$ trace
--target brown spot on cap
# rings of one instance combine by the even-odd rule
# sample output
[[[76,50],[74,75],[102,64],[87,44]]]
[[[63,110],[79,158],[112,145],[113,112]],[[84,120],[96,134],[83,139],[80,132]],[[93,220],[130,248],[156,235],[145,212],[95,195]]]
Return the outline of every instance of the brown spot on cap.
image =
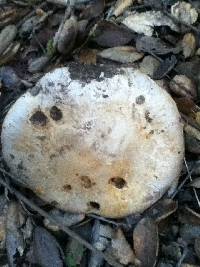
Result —
[[[83,187],[89,189],[87,188],[91,188],[95,183],[92,183],[91,179],[87,176],[82,176],[80,177],[81,181]]]
[[[51,106],[50,112],[50,116],[53,120],[57,121],[61,120],[63,116],[62,112],[58,107],[54,106],[52,108]]]
[[[67,192],[71,190],[72,188],[73,187],[69,184],[67,184],[63,186],[63,190]]]
[[[123,178],[119,177],[112,177],[111,179],[110,177],[109,184],[111,184],[116,187],[116,188],[121,189],[125,186],[126,186],[126,182]]]
[[[94,201],[90,201],[88,204],[89,207],[93,209],[99,210],[100,208],[100,204],[99,203]]]
[[[30,118],[31,123],[35,126],[45,126],[47,123],[48,119],[47,116],[41,111],[39,110],[35,112]]]

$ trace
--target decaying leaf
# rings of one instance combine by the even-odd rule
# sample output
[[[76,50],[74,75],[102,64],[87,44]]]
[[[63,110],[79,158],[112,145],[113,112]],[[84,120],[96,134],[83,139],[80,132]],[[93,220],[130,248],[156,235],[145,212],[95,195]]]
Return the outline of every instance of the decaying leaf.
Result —
[[[188,124],[187,123],[184,127],[185,136],[185,140],[186,150],[192,153],[199,154],[200,152],[200,131],[194,127]]]
[[[109,226],[105,226],[105,228],[103,224],[101,224],[99,220],[95,220],[92,230],[92,243],[97,249],[102,251],[106,249],[113,235],[113,229]],[[104,260],[101,256],[94,252],[91,252],[89,261],[88,266],[89,267],[100,267],[104,264]]]
[[[92,239],[93,244],[97,249],[102,251],[103,250],[107,247],[114,234],[114,230],[108,225],[101,224],[98,220],[95,220],[95,223],[92,230]]]
[[[18,203],[14,202],[10,202],[9,205],[7,214],[6,225],[6,245],[7,257],[9,264],[10,267],[17,267],[17,261],[19,257],[23,255],[25,247],[24,239],[23,238],[23,234],[20,228],[22,227],[23,222],[23,218],[21,213],[21,209]]]
[[[74,225],[80,222],[84,219],[85,215],[83,214],[75,214],[67,212],[63,212],[63,211],[56,209],[54,209],[49,212],[51,216],[52,216],[59,222],[64,225],[69,227],[70,226]],[[49,229],[54,231],[58,231],[59,229],[59,227],[57,225],[53,224],[46,218],[44,220],[44,225]]]
[[[200,259],[200,238],[199,237],[195,239],[194,246],[195,251],[198,258]]]
[[[12,42],[17,34],[17,29],[15,25],[9,25],[5,27],[0,33],[0,54],[2,54]]]
[[[112,254],[112,256],[118,260],[121,264],[127,265],[131,263],[139,263],[139,261],[137,261],[129,243],[127,241],[121,229],[117,229],[111,241],[111,245],[107,250],[108,253]]]
[[[166,245],[164,243],[162,246],[162,253],[164,254],[165,258],[173,260],[176,262],[178,262],[182,255],[182,250],[180,246],[181,245],[176,242],[170,242],[170,243]]]
[[[85,249],[82,244],[81,244],[77,241],[74,239],[70,239],[68,243],[67,242],[67,246],[65,260],[68,267],[75,267],[80,266],[81,262]]]
[[[188,124],[185,124],[184,127],[184,131],[188,134],[192,136],[198,140],[200,141],[200,131],[194,127]]]
[[[183,240],[189,244],[194,244],[195,239],[198,238],[199,238],[200,234],[200,225],[199,225],[184,224],[180,226],[180,231],[179,229],[180,236]]]
[[[190,79],[187,76],[183,75],[175,75],[173,79],[171,80],[169,86],[170,84],[170,89],[176,94],[183,97],[188,97],[194,99],[197,97],[197,92],[195,83]]]
[[[22,83],[20,78],[18,76],[13,68],[8,66],[5,66],[0,68],[0,80],[2,84],[3,87],[7,89],[5,90],[19,90],[20,87]]]
[[[141,59],[144,55],[144,54],[137,51],[136,48],[135,48],[131,46],[122,46],[124,47],[119,47],[109,48],[104,50],[97,54],[100,56],[104,58],[108,59],[122,63],[132,63]]]
[[[63,251],[62,250],[54,237],[44,228],[40,227],[36,227],[34,230],[33,235],[33,239],[30,250],[28,260],[33,264],[38,264],[39,266],[46,267],[63,267],[65,266],[63,261],[64,257]]]
[[[160,63],[157,59],[152,56],[149,55],[149,56],[144,57],[141,63],[140,64],[140,70],[144,73],[150,76],[151,78],[153,75],[153,74],[158,67],[159,67]]]
[[[133,233],[133,242],[135,254],[137,259],[140,260],[141,264],[142,267],[151,267],[155,266],[158,252],[158,246],[159,242],[158,235],[158,228],[154,221],[148,217],[144,217],[144,218],[140,220],[138,224],[136,226]]]
[[[36,73],[42,71],[48,64],[50,60],[51,59],[47,56],[41,56],[41,57],[33,59],[32,61],[31,59],[28,65],[28,71],[31,73]]]
[[[169,26],[172,30],[177,31],[178,31],[178,27],[169,17],[165,16],[162,12],[158,11],[149,11],[140,13],[137,12],[133,13],[124,19],[122,23],[132,30],[138,33],[143,33],[143,34],[151,37],[154,31],[154,26]]]
[[[188,58],[194,55],[195,54],[196,46],[196,41],[195,36],[191,33],[186,33],[183,38],[182,43],[183,54],[185,58]]]
[[[196,9],[192,7],[192,5],[191,4],[184,1],[178,1],[172,6],[171,7],[171,15],[173,16],[179,21],[190,25],[195,23],[196,22],[198,17],[198,13]]]
[[[10,43],[10,47],[9,45],[8,47],[3,53],[0,58],[0,66],[7,64],[9,62],[14,59],[15,56],[18,52],[21,44],[19,42],[15,42],[11,44]]]
[[[3,195],[1,195],[0,198],[0,247],[1,249],[5,242],[6,232],[6,218],[8,207],[8,203],[6,197]]]
[[[184,206],[183,208],[179,210],[178,215],[179,221],[182,223],[187,224],[200,225],[200,214],[193,210],[187,206]]]
[[[85,19],[89,20],[89,19],[97,17],[103,12],[105,4],[105,0],[92,0],[94,1],[90,1],[90,3],[85,7],[84,8],[80,16],[81,19]]]
[[[113,13],[113,15],[117,17],[123,13],[127,8],[133,4],[135,0],[117,0],[117,1],[114,8]]]
[[[199,82],[200,80],[200,75],[197,71],[199,68],[200,70],[200,59],[197,57],[192,60],[185,62],[178,63],[176,67],[176,71],[180,74],[186,75],[187,77],[197,82]]]
[[[118,25],[114,23],[106,21],[102,21],[97,24],[95,29],[93,33],[92,39],[99,45],[103,47],[111,47],[122,46],[129,43],[134,37],[135,35],[130,31],[124,27]]]
[[[155,80],[159,80],[163,78],[166,75],[173,69],[177,62],[177,60],[175,56],[173,55],[169,57],[162,61],[159,66],[155,71],[153,75],[153,77]]]
[[[57,47],[57,49],[60,53],[65,55],[67,54],[73,49],[75,42],[77,34],[78,28],[77,20],[75,16],[72,16],[68,19],[63,23],[62,22],[54,38],[54,47]]]
[[[196,111],[197,108],[194,102],[191,98],[185,97],[177,97],[179,98],[174,97],[173,99],[174,99],[178,107],[179,111],[187,115],[188,115]]]
[[[171,199],[161,199],[154,205],[144,213],[146,217],[149,217],[153,219],[157,223],[169,216],[176,211],[178,207],[178,203],[175,201]]]
[[[194,179],[193,180],[189,185],[192,187],[196,188],[200,188],[200,177],[198,177]]]
[[[180,48],[178,47],[175,48],[171,47],[164,42],[159,38],[148,36],[143,36],[136,39],[136,46],[137,50],[143,52],[152,53],[160,55],[163,55],[171,53],[176,53],[180,51]]]

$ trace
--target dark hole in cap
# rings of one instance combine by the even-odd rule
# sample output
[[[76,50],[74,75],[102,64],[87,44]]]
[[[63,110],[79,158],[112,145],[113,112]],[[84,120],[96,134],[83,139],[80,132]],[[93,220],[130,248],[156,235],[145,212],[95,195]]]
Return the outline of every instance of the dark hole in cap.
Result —
[[[47,123],[48,119],[46,115],[41,111],[36,111],[30,118],[30,120],[33,125],[40,126],[45,126]]]
[[[63,190],[65,191],[69,191],[72,190],[72,186],[69,184],[67,184],[63,186]]]
[[[112,177],[109,181],[109,183],[115,186],[116,188],[121,189],[126,185],[126,182],[123,178],[119,177]]]
[[[89,189],[87,188],[91,188],[93,184],[91,180],[88,176],[82,176],[80,177],[82,184],[83,187]]]
[[[145,101],[145,97],[142,95],[138,96],[136,99],[136,103],[140,105],[144,103]]]
[[[57,107],[56,106],[52,106],[50,110],[50,116],[53,120],[57,121],[62,119],[63,115],[62,116],[62,111]]]
[[[92,201],[91,201],[88,203],[91,208],[99,210],[100,208],[100,204],[96,202]]]

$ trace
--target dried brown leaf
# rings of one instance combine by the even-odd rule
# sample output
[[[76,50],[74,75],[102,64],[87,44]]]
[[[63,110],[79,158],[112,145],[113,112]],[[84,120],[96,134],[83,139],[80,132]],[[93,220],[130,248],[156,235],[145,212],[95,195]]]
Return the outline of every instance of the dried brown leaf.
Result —
[[[195,83],[190,79],[187,76],[183,75],[175,75],[172,80],[171,79],[169,86],[170,84],[170,89],[176,94],[183,97],[188,97],[194,99],[197,97],[197,92]]]
[[[145,212],[145,216],[147,216],[151,218],[156,222],[159,222],[172,214],[176,211],[178,207],[178,203],[175,201],[171,199],[162,199],[160,200],[148,210]]]
[[[122,264],[126,265],[131,263],[135,263],[137,261],[134,254],[121,229],[117,229],[111,241],[111,246],[107,249],[107,253],[111,253],[113,257],[114,257]]]
[[[115,47],[106,49],[100,52],[98,55],[104,58],[108,59],[122,63],[132,63],[141,59],[144,55],[144,54],[137,51],[135,47],[129,46],[124,46],[122,47]]]
[[[176,53],[180,51],[180,48],[178,47],[169,47],[169,45],[168,45],[159,38],[148,36],[143,36],[136,39],[136,47],[138,51],[156,54],[161,55],[163,55],[171,53]]]
[[[191,33],[186,33],[183,38],[182,42],[183,54],[185,58],[188,58],[194,55],[195,54],[196,46],[196,41],[195,36]]]
[[[173,99],[174,99],[178,107],[179,111],[187,115],[188,115],[192,113],[196,110],[196,106],[193,100],[187,97],[182,97],[178,98],[174,97]]]
[[[135,0],[118,0],[115,5],[113,12],[113,15],[117,17],[123,13],[128,7],[132,5]]]
[[[86,19],[88,20],[92,18],[98,17],[103,11],[105,6],[105,1],[103,0],[92,0],[90,4],[85,7],[84,8],[81,14],[80,13],[80,18],[82,19]]]
[[[103,47],[113,47],[120,46],[124,45],[128,43],[133,39],[135,35],[130,31],[126,28],[118,25],[114,23],[106,21],[101,21],[101,22],[97,24],[95,30],[94,29],[92,40],[96,42],[99,45]]]
[[[179,209],[178,218],[179,218],[179,222],[181,222],[183,224],[187,224],[200,225],[200,214],[193,210],[187,206],[185,206],[181,209]]]
[[[135,254],[137,259],[140,260],[141,264],[142,267],[151,267],[155,266],[157,258],[158,252],[159,239],[158,238],[158,228],[154,221],[148,217],[144,217],[144,218],[140,220],[138,224],[136,226],[133,233],[133,241]]]
[[[79,61],[80,63],[89,65],[92,64],[96,64],[97,56],[97,50],[93,49],[85,49],[81,51],[79,55]]]

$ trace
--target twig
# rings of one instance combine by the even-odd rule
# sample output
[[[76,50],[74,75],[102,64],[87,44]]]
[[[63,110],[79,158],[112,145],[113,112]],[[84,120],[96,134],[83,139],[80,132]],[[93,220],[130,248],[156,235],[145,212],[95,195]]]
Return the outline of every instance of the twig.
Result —
[[[171,197],[171,199],[174,199],[177,194],[185,184],[188,179],[190,179],[190,177],[194,169],[194,166],[192,170],[188,172],[187,176],[185,178],[178,187]]]
[[[58,221],[52,216],[42,209],[28,199],[16,189],[9,185],[1,178],[0,179],[0,184],[6,188],[13,194],[17,197],[18,200],[22,201],[33,210],[37,212],[43,217],[47,218],[52,223],[57,225],[60,229],[66,233],[72,238],[76,240],[83,245],[88,249],[100,255],[106,261],[112,266],[117,267],[122,267],[122,265],[114,260],[112,256],[98,250],[94,247],[88,242],[82,238],[76,233],[69,228]],[[11,178],[14,179],[13,175],[1,168],[0,167],[0,172],[7,175]]]
[[[193,191],[197,202],[200,209],[200,201],[195,188],[193,188]],[[184,157],[184,161],[187,171],[188,172],[190,181],[192,182],[193,180],[189,171],[189,169],[186,161]]]
[[[188,251],[187,247],[184,247],[183,252],[183,253],[176,266],[177,267],[181,267],[184,260],[188,252]]]
[[[107,219],[103,217],[93,214],[89,214],[86,216],[97,219],[101,221],[103,221],[116,226],[117,227],[121,226],[125,226],[127,225],[123,223],[119,223],[112,220]]]

